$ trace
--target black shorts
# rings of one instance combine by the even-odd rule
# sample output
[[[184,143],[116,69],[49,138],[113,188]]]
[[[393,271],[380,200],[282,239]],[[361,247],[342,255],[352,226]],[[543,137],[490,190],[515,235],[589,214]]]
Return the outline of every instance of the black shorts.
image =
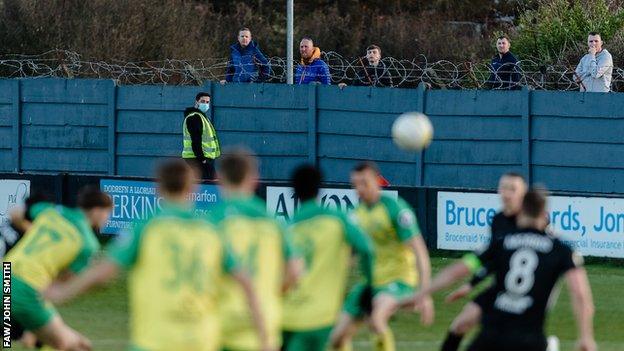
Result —
[[[498,351],[502,350],[509,351],[547,351],[547,343],[546,339],[543,335],[536,333],[529,333],[523,334],[518,332],[510,333],[500,333],[496,331],[484,329],[475,339],[471,344],[467,350],[470,351]]]

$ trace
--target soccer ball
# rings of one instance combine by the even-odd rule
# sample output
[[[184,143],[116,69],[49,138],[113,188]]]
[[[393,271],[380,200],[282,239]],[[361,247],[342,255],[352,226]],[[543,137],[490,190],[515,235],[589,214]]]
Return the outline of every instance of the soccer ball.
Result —
[[[410,151],[418,151],[428,147],[432,140],[433,134],[433,127],[428,117],[422,113],[416,112],[408,112],[399,116],[394,122],[392,126],[392,137],[394,142],[399,148]]]

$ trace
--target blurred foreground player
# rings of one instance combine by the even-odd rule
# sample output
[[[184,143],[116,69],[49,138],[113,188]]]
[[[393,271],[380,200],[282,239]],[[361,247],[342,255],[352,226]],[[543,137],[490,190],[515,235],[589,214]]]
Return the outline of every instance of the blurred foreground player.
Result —
[[[8,251],[17,244],[17,243],[30,228],[32,224],[33,218],[30,217],[30,209],[36,204],[49,201],[48,197],[41,193],[32,192],[25,200],[23,206],[18,206],[11,209],[9,215],[9,221],[0,226],[0,256],[4,257]]]
[[[265,203],[254,195],[258,181],[258,169],[257,160],[247,150],[239,149],[228,152],[219,160],[219,180],[224,201],[211,213],[224,233],[243,269],[250,275],[258,298],[267,332],[268,345],[262,345],[254,326],[243,291],[234,279],[226,279],[224,289],[228,292],[221,301],[222,345],[223,350],[252,351],[264,349],[278,350],[281,342],[282,291],[295,283],[301,269],[302,263],[294,254],[290,237],[283,226],[267,214]]]
[[[13,317],[19,329],[30,331],[36,335],[38,341],[57,350],[91,350],[91,344],[86,338],[65,324],[52,305],[42,297],[42,292],[59,281],[83,270],[88,264],[91,257],[100,247],[92,228],[101,228],[108,219],[112,204],[111,198],[96,187],[87,187],[82,189],[78,196],[78,208],[68,208],[41,201],[30,208],[27,215],[34,220],[24,237],[8,254],[4,260],[12,263],[11,290]]]
[[[517,222],[519,229],[494,242],[482,253],[465,258],[460,262],[446,268],[436,276],[430,287],[420,292],[412,299],[412,303],[417,303],[422,297],[447,287],[474,272],[484,265],[495,275],[495,283],[490,289],[488,307],[483,312],[481,331],[468,349],[472,351],[506,350],[511,351],[545,351],[548,345],[543,330],[548,301],[554,286],[560,276],[565,275],[570,291],[579,330],[579,350],[588,351],[596,351],[596,345],[593,335],[593,303],[590,288],[585,271],[582,267],[582,258],[558,239],[544,232],[548,223],[546,208],[546,196],[543,190],[532,189],[525,195]]]
[[[351,174],[351,180],[360,198],[361,204],[353,211],[353,217],[373,241],[376,257],[374,268],[372,288],[363,284],[355,285],[347,297],[342,315],[332,335],[332,347],[343,350],[351,348],[351,340],[357,330],[357,322],[368,315],[358,302],[367,295],[373,296],[372,309],[370,316],[370,326],[375,335],[373,339],[374,350],[395,351],[394,337],[387,322],[395,312],[398,302],[413,294],[418,283],[423,289],[429,287],[431,270],[428,251],[421,235],[415,215],[407,203],[401,199],[395,200],[382,194],[379,184],[379,171],[374,163],[365,162],[356,166]],[[433,323],[434,313],[432,299],[427,296],[420,301],[421,322],[426,325]]]
[[[189,195],[194,191],[197,174],[188,164],[180,160],[165,162],[158,170],[158,190],[163,199],[161,209],[150,218],[134,226],[132,230],[116,240],[108,249],[107,257],[76,278],[50,289],[45,293],[54,301],[64,301],[85,291],[92,286],[109,281],[123,268],[129,269],[129,302],[131,309],[130,321],[131,349],[155,351],[178,350],[215,351],[219,349],[219,320],[218,311],[225,273],[229,273],[239,281],[246,294],[260,334],[265,335],[257,301],[250,281],[238,268],[236,262],[213,225],[206,221],[196,217]]]
[[[494,216],[491,225],[491,238],[490,243],[502,238],[509,233],[515,232],[517,229],[516,219],[522,208],[522,202],[527,190],[527,186],[523,177],[519,174],[510,172],[503,175],[499,180],[498,191],[504,208]],[[463,337],[467,333],[479,323],[483,310],[488,299],[486,290],[472,301],[465,305],[462,311],[453,321],[441,349],[443,351],[457,351]],[[454,301],[469,294],[475,286],[481,282],[488,274],[488,269],[484,266],[474,275],[470,283],[464,285],[447,298],[448,302]]]
[[[306,268],[305,272],[296,288],[288,293],[285,298],[283,327],[284,331],[283,351],[324,351],[331,331],[339,315],[346,287],[352,251],[358,254],[366,284],[370,284],[372,278],[373,248],[370,239],[342,213],[321,206],[317,201],[321,180],[321,173],[312,166],[301,166],[294,172],[293,179],[295,194],[301,205],[294,217],[291,228],[296,246],[301,252],[305,260]]]

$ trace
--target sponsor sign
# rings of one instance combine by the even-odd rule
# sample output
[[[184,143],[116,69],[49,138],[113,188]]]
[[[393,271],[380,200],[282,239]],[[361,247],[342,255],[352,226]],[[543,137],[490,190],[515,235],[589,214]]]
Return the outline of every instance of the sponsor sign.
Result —
[[[550,221],[551,230],[565,242],[585,256],[611,257],[624,258],[624,199],[617,198],[550,196],[548,213]],[[490,239],[490,227],[493,216],[502,207],[497,194],[452,192],[438,192],[437,221],[437,247],[441,249],[458,250],[477,250],[488,244]]]
[[[281,187],[267,186],[266,197],[267,211],[278,219],[284,221],[290,220],[299,204],[294,195],[294,189],[290,187]],[[348,212],[355,208],[359,203],[359,198],[354,189],[338,188],[320,188],[318,199],[322,206],[346,212]],[[394,190],[381,191],[386,195],[396,199],[398,198],[398,192]]]
[[[11,209],[16,206],[22,205],[30,193],[30,180],[14,180],[12,179],[8,180],[2,179],[0,182],[0,226],[4,226],[9,224],[9,217]]]
[[[142,220],[153,214],[155,210],[160,209],[163,199],[157,192],[156,182],[147,181],[137,181],[106,179],[102,179],[100,182],[100,189],[110,195],[113,201],[113,207],[110,218],[102,230],[102,233],[109,234],[117,234],[124,229],[129,228],[135,220]],[[196,212],[201,213],[208,213],[219,201],[220,197],[217,186],[213,185],[205,185],[201,184],[198,188],[196,192],[191,194],[191,200],[195,202],[196,206]]]

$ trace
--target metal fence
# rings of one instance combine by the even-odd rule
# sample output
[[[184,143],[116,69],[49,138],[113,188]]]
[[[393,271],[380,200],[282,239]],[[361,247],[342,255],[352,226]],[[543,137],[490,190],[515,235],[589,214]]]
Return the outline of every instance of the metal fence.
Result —
[[[82,78],[96,78],[113,79],[118,85],[151,84],[184,85],[201,85],[205,80],[224,80],[228,60],[224,58],[209,58],[193,60],[170,59],[157,61],[139,61],[135,62],[113,61],[95,61],[84,59],[77,53],[65,50],[54,50],[38,55],[0,55],[0,77],[13,78],[39,77]],[[433,89],[500,89],[501,83],[489,81],[491,68],[488,62],[470,62],[430,61],[422,55],[411,60],[386,57],[382,60],[395,87],[415,87],[422,83]],[[528,60],[521,60],[516,67],[521,79],[511,87],[527,86],[537,90],[579,90],[574,74],[575,64],[547,66]],[[365,58],[346,58],[335,52],[325,52],[322,57],[330,66],[331,80],[336,84],[342,82],[349,84],[356,80],[365,62]],[[278,57],[268,58],[271,73],[264,81],[275,83],[282,83],[286,81],[286,59]],[[624,91],[624,68],[615,67],[613,71],[612,84],[613,91]]]

